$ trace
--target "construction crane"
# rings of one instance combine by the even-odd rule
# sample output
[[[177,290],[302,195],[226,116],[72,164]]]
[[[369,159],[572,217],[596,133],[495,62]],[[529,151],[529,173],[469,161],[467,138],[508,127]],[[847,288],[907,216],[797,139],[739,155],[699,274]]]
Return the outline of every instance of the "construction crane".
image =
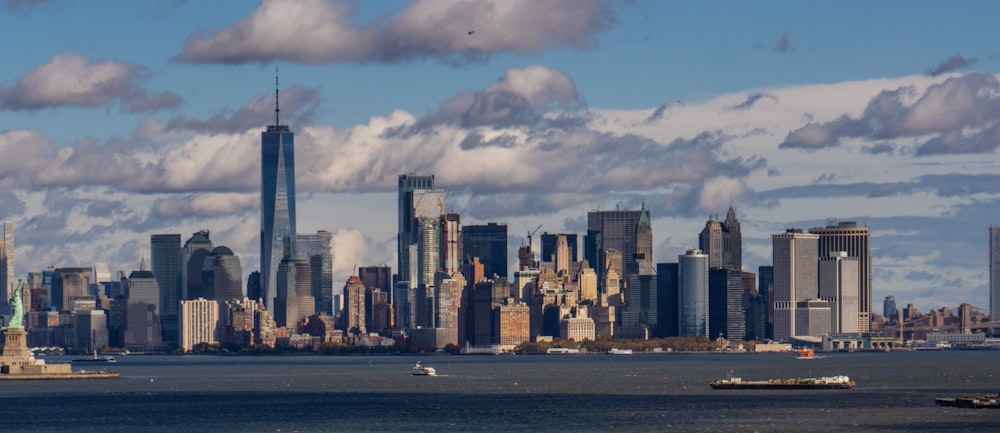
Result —
[[[540,224],[533,230],[528,231],[529,251],[531,250],[533,237],[541,228],[544,225]]]

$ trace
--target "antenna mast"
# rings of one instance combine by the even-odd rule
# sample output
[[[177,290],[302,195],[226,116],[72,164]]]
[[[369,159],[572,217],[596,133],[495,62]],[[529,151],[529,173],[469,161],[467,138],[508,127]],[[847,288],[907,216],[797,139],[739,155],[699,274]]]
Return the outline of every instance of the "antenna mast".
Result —
[[[280,111],[279,106],[279,95],[278,66],[276,66],[275,71],[275,83],[276,87],[275,92],[276,97],[275,102],[276,107],[275,110],[275,126],[280,126],[279,115]]]

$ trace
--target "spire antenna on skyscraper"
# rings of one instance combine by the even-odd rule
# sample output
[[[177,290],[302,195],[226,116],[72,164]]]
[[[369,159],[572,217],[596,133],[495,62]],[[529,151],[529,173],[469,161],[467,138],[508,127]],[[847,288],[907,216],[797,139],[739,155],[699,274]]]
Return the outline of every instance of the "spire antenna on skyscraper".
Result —
[[[276,87],[275,92],[276,96],[275,103],[276,107],[275,110],[275,126],[280,126],[279,115],[280,111],[279,104],[279,81],[278,66],[276,66],[275,79],[275,83]]]

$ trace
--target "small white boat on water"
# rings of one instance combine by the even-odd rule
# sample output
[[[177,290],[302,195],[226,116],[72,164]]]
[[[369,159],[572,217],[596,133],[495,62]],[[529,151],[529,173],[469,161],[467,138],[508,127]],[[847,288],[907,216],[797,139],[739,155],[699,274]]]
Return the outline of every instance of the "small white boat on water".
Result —
[[[419,360],[412,369],[412,375],[419,376],[435,376],[436,372],[434,368],[430,367],[422,366]]]

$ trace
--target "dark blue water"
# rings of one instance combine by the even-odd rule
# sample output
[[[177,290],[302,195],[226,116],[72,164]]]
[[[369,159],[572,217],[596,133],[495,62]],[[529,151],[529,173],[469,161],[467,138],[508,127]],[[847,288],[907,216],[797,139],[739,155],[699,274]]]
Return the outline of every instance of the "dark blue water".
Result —
[[[119,363],[104,365],[122,374],[119,380],[81,381],[0,381],[0,432],[345,432],[349,431],[464,432],[526,431],[830,432],[894,431],[901,432],[1000,432],[1000,410],[970,410],[935,406],[933,397],[1000,392],[1000,351],[934,352],[829,354],[813,360],[798,360],[787,354],[705,355],[602,355],[355,357],[296,356],[278,357],[154,356],[119,357]],[[858,385],[855,390],[735,391],[712,390],[707,383],[730,373],[748,379],[848,374]],[[409,368],[418,360],[437,369],[438,377],[413,377]]]

